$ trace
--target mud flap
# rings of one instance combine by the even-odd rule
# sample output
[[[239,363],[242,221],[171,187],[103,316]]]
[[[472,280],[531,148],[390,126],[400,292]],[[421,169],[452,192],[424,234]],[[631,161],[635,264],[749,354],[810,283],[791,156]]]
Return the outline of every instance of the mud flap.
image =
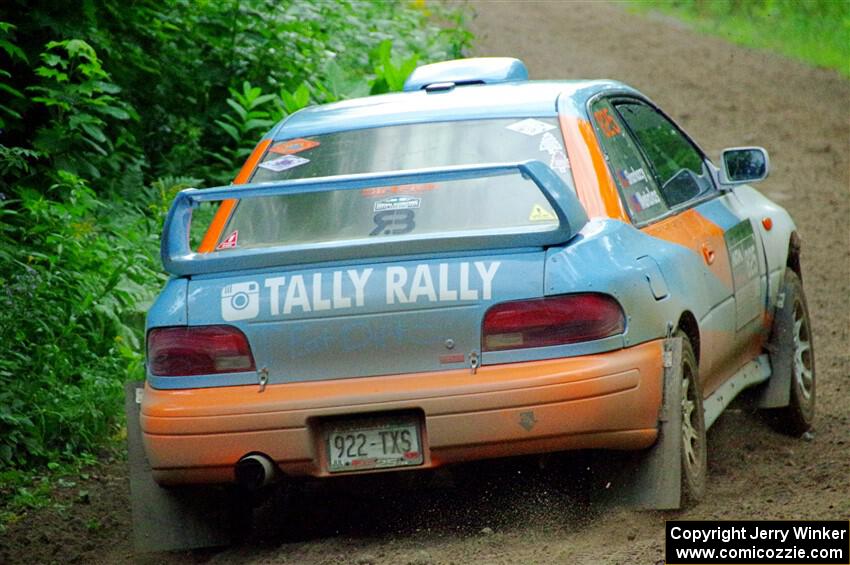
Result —
[[[125,411],[127,418],[128,461],[130,469],[130,485],[134,547],[140,552],[179,550],[227,545],[232,541],[229,509],[233,506],[230,493],[222,487],[209,486],[173,489],[162,488],[153,480],[150,467],[144,452],[139,418],[140,412],[140,403],[137,399],[137,390],[143,390],[143,382],[138,381],[125,384]]]
[[[787,407],[790,403],[791,377],[791,371],[773,371],[770,378],[761,388],[756,402],[756,406],[761,409]],[[770,363],[773,365],[773,358]]]
[[[664,341],[664,382],[662,408],[659,417],[659,434],[656,443],[650,448],[642,452],[626,465],[621,476],[623,483],[618,496],[619,502],[631,508],[664,510],[669,509],[678,509],[681,504],[682,396],[682,338],[669,338]]]
[[[794,338],[791,329],[786,327],[777,328],[774,326],[768,347],[771,369],[771,378],[761,387],[756,400],[757,408],[781,408],[790,405],[791,381],[793,373],[794,349]],[[774,316],[784,315],[793,319],[793,312],[783,312],[778,309]],[[785,310],[784,304],[781,310]]]

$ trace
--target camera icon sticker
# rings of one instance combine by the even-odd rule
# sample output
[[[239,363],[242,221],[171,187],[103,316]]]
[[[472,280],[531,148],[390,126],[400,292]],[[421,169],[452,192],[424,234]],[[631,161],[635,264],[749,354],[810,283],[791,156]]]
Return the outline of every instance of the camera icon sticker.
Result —
[[[252,281],[226,285],[221,292],[221,315],[224,321],[234,321],[250,319],[257,317],[259,310],[259,283]]]

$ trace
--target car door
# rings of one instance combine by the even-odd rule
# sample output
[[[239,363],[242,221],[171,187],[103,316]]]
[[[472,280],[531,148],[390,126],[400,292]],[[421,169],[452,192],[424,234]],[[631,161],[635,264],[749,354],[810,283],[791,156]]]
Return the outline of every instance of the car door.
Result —
[[[704,154],[671,120],[645,101],[630,97],[616,97],[594,103],[593,112],[621,195],[636,226],[649,235],[685,246],[699,256],[704,276],[688,290],[692,303],[703,302],[704,311],[700,320],[700,358],[703,393],[707,396],[761,347],[761,316],[765,299],[763,254],[759,252],[759,241],[751,223],[734,194],[717,190]],[[600,119],[608,123],[608,128],[600,126]]]

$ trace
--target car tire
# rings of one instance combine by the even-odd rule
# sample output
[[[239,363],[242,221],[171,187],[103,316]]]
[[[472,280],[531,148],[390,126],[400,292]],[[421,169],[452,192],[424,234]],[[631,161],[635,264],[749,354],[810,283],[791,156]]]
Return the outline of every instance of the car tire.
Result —
[[[777,431],[790,436],[799,437],[811,428],[815,413],[815,360],[810,319],[801,279],[794,271],[789,268],[785,271],[782,292],[784,296],[782,307],[776,309],[768,347],[773,372],[786,371],[790,372],[790,391],[789,404],[784,407],[764,410],[768,424]]]
[[[682,442],[681,465],[681,507],[686,508],[696,504],[704,497],[707,478],[707,441],[703,405],[702,391],[699,381],[699,370],[693,348],[689,339],[683,332],[677,331],[675,337],[682,337],[682,358],[681,363],[682,385]]]

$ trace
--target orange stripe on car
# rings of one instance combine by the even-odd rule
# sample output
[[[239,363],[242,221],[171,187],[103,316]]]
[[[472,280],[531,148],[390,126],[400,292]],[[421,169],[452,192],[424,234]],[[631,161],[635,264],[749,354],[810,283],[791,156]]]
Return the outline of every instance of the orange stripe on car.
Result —
[[[198,253],[207,253],[213,251],[236,204],[236,200],[224,200],[221,203],[198,249]],[[250,179],[251,175],[260,159],[265,153],[272,141],[270,138],[259,142],[249,157],[243,165],[235,179],[233,184],[244,184]]]
[[[731,269],[724,237],[724,230],[693,208],[642,228],[642,231],[648,235],[686,247],[698,255],[717,278],[731,289],[733,284]]]
[[[560,120],[561,129],[564,137],[578,196],[590,217],[606,217],[620,220],[627,223],[631,223],[617,191],[615,184],[593,132],[592,126],[588,121],[572,116],[561,115]]]

